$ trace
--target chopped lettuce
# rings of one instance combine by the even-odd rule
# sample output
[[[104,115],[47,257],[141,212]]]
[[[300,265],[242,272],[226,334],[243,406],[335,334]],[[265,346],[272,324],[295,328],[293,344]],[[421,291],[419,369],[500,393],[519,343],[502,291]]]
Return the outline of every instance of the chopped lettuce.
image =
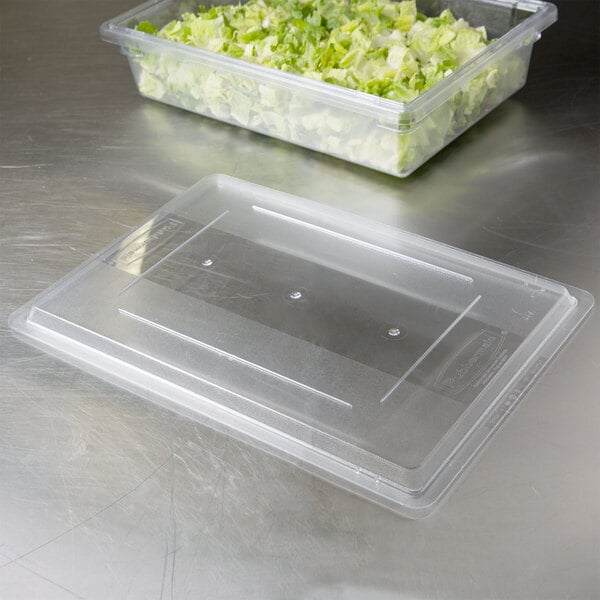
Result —
[[[158,33],[159,29],[149,21],[142,21],[136,26],[136,30],[153,35],[155,35]]]
[[[473,28],[448,10],[429,18],[417,13],[414,0],[251,0],[246,4],[201,8],[198,14],[187,13],[159,29],[145,21],[137,29],[166,40],[184,44],[400,102],[410,102],[482,51],[489,44],[484,28]],[[223,65],[219,67],[177,52],[176,43],[172,50],[151,48],[131,55],[131,64],[140,92],[145,96],[396,175],[406,176],[525,82],[530,47],[524,47],[486,66],[455,90],[452,96],[428,112],[388,110],[384,119],[283,81],[278,82]]]
[[[414,0],[395,1],[391,0],[250,0],[245,4],[214,6],[207,11],[203,6],[198,14],[186,13],[178,20],[171,21],[159,30],[146,20],[136,28],[161,38],[232,56],[240,59],[403,102],[410,101],[443,79],[486,47],[488,42],[484,28],[473,29],[462,19],[456,20],[448,8],[435,18],[428,18],[418,14]]]

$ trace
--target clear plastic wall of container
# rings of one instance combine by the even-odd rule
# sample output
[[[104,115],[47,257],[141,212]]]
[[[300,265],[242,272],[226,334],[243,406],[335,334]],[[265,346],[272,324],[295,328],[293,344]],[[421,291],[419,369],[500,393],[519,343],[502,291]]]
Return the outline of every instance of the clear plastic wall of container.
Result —
[[[121,45],[129,60],[133,76],[140,92],[144,96],[400,177],[407,175],[525,84],[533,44],[539,37],[541,31],[556,19],[555,6],[542,2],[516,2],[501,0],[417,0],[418,10],[428,15],[436,15],[448,6],[457,17],[464,17],[474,26],[485,25],[490,38],[497,39],[486,50],[411,103],[401,103],[268,68],[167,41],[133,30],[140,21],[149,20],[159,27],[187,12],[196,10],[196,3],[188,0],[162,0],[148,3],[104,24],[101,29],[102,38]]]

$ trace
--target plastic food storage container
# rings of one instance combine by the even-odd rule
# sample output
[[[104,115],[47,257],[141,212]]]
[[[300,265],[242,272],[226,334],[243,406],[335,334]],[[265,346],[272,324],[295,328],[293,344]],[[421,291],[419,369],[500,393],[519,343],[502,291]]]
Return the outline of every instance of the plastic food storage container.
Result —
[[[540,37],[540,32],[556,20],[556,8],[551,4],[537,1],[487,0],[417,0],[418,11],[430,16],[437,15],[445,8],[450,8],[457,18],[463,17],[473,26],[485,26],[490,39],[497,39],[479,55],[412,102],[403,103],[352,90],[165,40],[132,29],[141,21],[149,20],[159,28],[184,13],[197,11],[198,0],[153,0],[103,24],[100,31],[103,39],[120,45],[129,62],[140,93],[147,97],[401,177],[408,175],[500,103],[525,84],[533,43]]]
[[[201,181],[12,316],[10,326],[35,345],[127,389],[205,421],[264,448],[336,484],[411,517],[425,516],[434,506],[591,308],[594,299],[586,292],[321,205],[226,176],[211,176]]]

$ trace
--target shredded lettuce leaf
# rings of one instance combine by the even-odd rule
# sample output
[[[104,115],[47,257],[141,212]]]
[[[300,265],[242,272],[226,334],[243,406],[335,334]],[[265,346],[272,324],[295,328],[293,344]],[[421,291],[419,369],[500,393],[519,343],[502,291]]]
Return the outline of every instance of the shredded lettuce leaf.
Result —
[[[473,28],[462,19],[456,19],[448,8],[435,18],[428,18],[417,13],[415,1],[373,0],[250,0],[246,4],[214,6],[207,10],[202,6],[197,14],[187,13],[159,29],[146,21],[138,25],[137,29],[161,38],[224,54],[259,64],[398,101],[410,101],[443,79],[486,47],[488,43],[485,28]]]
[[[159,31],[158,27],[157,27],[150,22],[148,21],[142,21],[136,26],[136,30],[153,35],[156,35]]]

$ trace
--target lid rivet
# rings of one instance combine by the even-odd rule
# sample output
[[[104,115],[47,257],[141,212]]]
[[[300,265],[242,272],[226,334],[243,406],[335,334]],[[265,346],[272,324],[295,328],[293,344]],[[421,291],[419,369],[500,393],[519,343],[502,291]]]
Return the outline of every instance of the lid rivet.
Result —
[[[204,267],[209,267],[213,266],[214,262],[212,258],[204,258],[206,259],[202,260],[201,265]]]
[[[302,298],[302,292],[301,292],[297,290],[294,290],[289,293],[289,298],[293,300],[298,300]]]
[[[396,337],[400,336],[402,332],[400,328],[396,327],[391,327],[393,328],[388,329],[388,335],[391,337]]]

